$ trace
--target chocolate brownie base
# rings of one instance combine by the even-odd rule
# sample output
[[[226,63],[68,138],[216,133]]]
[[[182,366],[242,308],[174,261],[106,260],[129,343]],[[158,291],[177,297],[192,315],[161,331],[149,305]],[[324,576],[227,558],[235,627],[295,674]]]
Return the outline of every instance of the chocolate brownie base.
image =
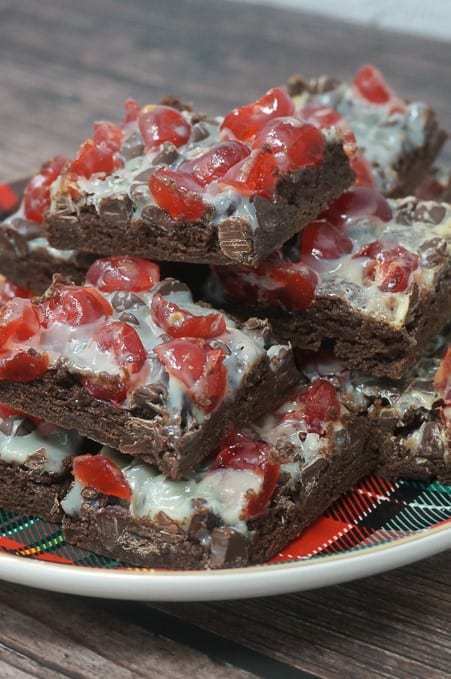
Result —
[[[46,473],[34,473],[31,469],[15,464],[10,464],[0,460],[0,505],[2,509],[29,515],[34,515],[51,522],[61,522],[63,514],[59,502],[65,494],[70,484],[70,476],[57,476]]]
[[[215,517],[204,510],[195,515],[188,530],[183,530],[174,522],[162,516],[159,522],[132,518],[127,508],[113,502],[111,498],[94,494],[83,502],[80,516],[76,518],[65,517],[63,523],[64,538],[71,544],[136,566],[175,569],[225,568],[264,563],[274,556],[326,510],[339,496],[351,488],[359,479],[372,471],[376,463],[376,454],[364,446],[368,431],[365,418],[351,417],[348,428],[332,453],[306,468],[297,484],[282,482],[265,514],[249,522],[247,535],[225,526],[215,525]]]
[[[436,480],[445,484],[451,484],[451,454],[449,445],[445,446],[437,435],[437,428],[444,426],[434,422],[428,422],[422,437],[423,445],[420,454],[410,448],[407,444],[404,436],[377,433],[378,447],[381,457],[380,465],[376,471],[377,475],[394,480],[401,478],[429,481]]]
[[[241,263],[251,265],[258,263],[300,230],[334,199],[353,183],[354,176],[340,142],[331,141],[327,145],[323,163],[318,167],[312,166],[281,177],[277,185],[275,203],[259,197],[254,200],[257,222],[256,228],[252,229],[249,223],[238,218],[227,219],[218,225],[212,222],[181,222],[172,220],[165,212],[154,206],[144,208],[142,218],[132,220],[132,203],[128,197],[103,199],[98,212],[92,207],[81,206],[76,213],[65,205],[47,215],[46,227],[50,244],[58,249],[73,249],[101,255],[113,255],[124,254],[165,261],[179,261],[195,263],[228,264]]]
[[[286,352],[271,365],[265,360],[261,361],[244,380],[233,400],[221,406],[208,418],[203,426],[194,424],[177,439],[166,430],[170,428],[170,420],[162,418],[157,393],[143,395],[143,400],[130,410],[117,407],[107,402],[94,399],[73,375],[62,369],[58,371],[50,370],[41,378],[27,384],[0,382],[0,401],[66,429],[73,429],[98,442],[129,454],[138,456],[148,463],[156,465],[165,474],[174,479],[183,477],[214,450],[226,432],[231,429],[249,422],[262,415],[282,401],[286,393],[296,382],[298,375],[291,352]]]

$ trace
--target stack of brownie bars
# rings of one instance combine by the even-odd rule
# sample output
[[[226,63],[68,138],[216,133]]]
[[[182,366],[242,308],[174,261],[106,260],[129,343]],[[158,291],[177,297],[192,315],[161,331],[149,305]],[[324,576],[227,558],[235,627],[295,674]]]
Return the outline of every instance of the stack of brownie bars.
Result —
[[[61,522],[67,542],[137,566],[176,568],[219,568],[266,562],[362,477],[374,472],[389,478],[406,477],[451,482],[449,426],[451,389],[451,211],[447,173],[431,168],[447,137],[430,108],[421,102],[407,102],[394,93],[374,66],[363,66],[349,84],[324,77],[307,81],[298,76],[221,118],[201,115],[174,98],[146,106],[128,99],[121,123],[99,122],[72,159],[53,158],[27,183],[21,207],[0,226],[0,270],[4,276],[0,293],[0,507]]]

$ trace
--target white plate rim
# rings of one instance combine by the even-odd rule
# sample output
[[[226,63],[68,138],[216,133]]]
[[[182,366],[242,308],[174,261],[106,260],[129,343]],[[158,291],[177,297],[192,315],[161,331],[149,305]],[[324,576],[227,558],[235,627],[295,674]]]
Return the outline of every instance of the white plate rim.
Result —
[[[274,595],[319,588],[377,574],[420,560],[451,548],[451,524],[447,522],[383,544],[318,558],[242,568],[204,571],[177,571],[132,569],[124,570],[62,564],[23,557],[0,551],[0,579],[13,583],[56,592],[93,597],[148,602],[157,601],[178,602],[226,600]]]

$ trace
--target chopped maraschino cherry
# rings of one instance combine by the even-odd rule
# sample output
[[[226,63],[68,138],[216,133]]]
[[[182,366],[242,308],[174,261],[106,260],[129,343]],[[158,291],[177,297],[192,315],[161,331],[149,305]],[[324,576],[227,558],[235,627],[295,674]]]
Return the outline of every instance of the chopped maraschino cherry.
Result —
[[[378,69],[371,65],[364,65],[359,70],[353,80],[354,85],[362,97],[374,104],[386,104],[392,98],[393,93],[387,84],[382,74]]]
[[[355,175],[354,186],[359,187],[368,187],[370,188],[374,186],[374,179],[370,165],[361,153],[356,152],[349,156],[350,165]]]
[[[0,310],[0,351],[6,351],[12,344],[23,342],[40,333],[40,324],[38,314],[30,299],[14,298],[5,304]]]
[[[73,474],[75,479],[85,486],[93,489],[102,494],[119,498],[128,501],[131,499],[132,493],[129,485],[120,468],[116,465],[107,457],[101,454],[95,455],[88,454],[75,457],[73,461]]]
[[[441,361],[434,378],[434,386],[440,393],[446,402],[451,402],[451,347],[448,347],[446,352]]]
[[[151,308],[153,316],[158,325],[165,330],[167,334],[174,338],[189,337],[211,339],[220,335],[226,331],[226,327],[224,316],[219,313],[212,313],[205,315],[194,315],[157,293],[153,298]]]
[[[297,112],[297,117],[304,121],[311,123],[320,129],[327,129],[331,127],[337,127],[341,134],[345,150],[349,155],[356,150],[356,139],[354,134],[342,116],[335,109],[315,104],[308,104]]]
[[[126,125],[129,123],[134,122],[138,120],[141,108],[134,98],[128,98],[124,103],[124,113],[123,124]]]
[[[278,166],[275,156],[269,148],[255,149],[251,155],[235,165],[226,173],[222,180],[224,184],[233,186],[238,192],[246,196],[258,195],[270,199],[273,197],[278,175]]]
[[[279,264],[264,264],[259,267],[259,271],[264,275],[268,276],[274,281],[278,283],[278,287],[263,290],[269,302],[293,310],[304,310],[308,308],[313,301],[317,282],[317,275],[309,268],[300,263],[282,262]]]
[[[0,285],[0,306],[11,300],[17,297],[22,298],[30,298],[33,296],[32,292],[24,288],[18,286],[12,282],[5,279]]]
[[[336,259],[351,252],[353,248],[353,242],[344,234],[343,230],[329,223],[325,219],[320,219],[309,224],[300,235],[301,249],[302,256],[311,256],[321,259]]]
[[[221,348],[212,348],[207,341],[202,339],[173,339],[172,341],[156,346],[155,352],[169,374],[176,378],[184,385],[194,402],[205,412],[211,412],[223,399],[227,384],[227,371],[224,365],[225,353]]]
[[[52,292],[50,296],[39,305],[40,316],[42,325],[46,328],[54,322],[58,322],[65,323],[74,327],[95,322],[101,318],[112,315],[112,307],[101,293],[96,288],[85,286],[58,285]]]
[[[93,138],[86,140],[81,146],[75,158],[72,162],[69,169],[70,173],[89,179],[93,174],[100,173],[108,175],[123,165],[117,154],[121,147],[123,136],[123,130],[118,126],[109,122],[100,122],[94,124],[94,133]]]
[[[24,413],[22,411],[12,408],[6,404],[0,403],[0,417],[3,419],[24,417]]]
[[[226,115],[220,129],[232,132],[234,137],[242,141],[250,141],[264,126],[269,121],[276,117],[291,116],[294,112],[294,105],[292,100],[285,89],[280,87],[277,87],[270,90],[258,100],[238,108],[233,109],[230,113]]]
[[[139,114],[138,121],[139,128],[147,151],[154,150],[165,142],[169,142],[173,144],[177,147],[186,143],[189,139],[191,132],[191,125],[178,110],[169,106],[161,105],[147,105],[142,108]]]
[[[212,469],[225,469],[248,470],[253,472],[262,477],[262,485],[258,493],[253,492],[248,495],[246,506],[243,513],[243,518],[247,520],[255,518],[262,514],[267,507],[274,493],[280,474],[280,465],[271,460],[271,447],[263,441],[252,440],[240,432],[229,437],[224,443],[213,464]]]
[[[326,423],[336,420],[340,414],[340,405],[335,387],[327,380],[319,378],[314,381],[308,388],[297,396],[297,407],[293,411],[283,414],[283,420],[299,419],[305,422],[309,432],[320,434],[324,433],[324,428]]]
[[[4,354],[0,354],[0,380],[7,381],[27,383],[39,378],[46,372],[49,366],[48,356],[45,354],[40,354],[30,348],[28,351],[8,352]]]
[[[58,177],[67,161],[65,157],[61,156],[57,156],[47,162],[41,167],[40,172],[33,177],[26,186],[24,193],[24,209],[25,217],[30,220],[38,223],[42,223],[44,219],[44,215],[50,205],[50,188],[52,184]]]
[[[253,143],[254,148],[266,147],[272,149],[280,170],[293,171],[303,167],[318,164],[323,159],[326,142],[323,135],[317,127],[293,117],[272,119],[258,132]]]
[[[411,275],[418,267],[419,263],[419,257],[402,246],[398,245],[383,244],[379,241],[375,241],[363,247],[353,256],[354,258],[365,257],[370,259],[364,269],[364,276],[368,279],[377,282],[379,289],[384,292],[404,292],[409,288]]]
[[[348,220],[374,216],[387,223],[392,217],[392,211],[389,204],[379,191],[366,187],[355,187],[344,193],[335,201],[322,213],[321,218],[337,226],[344,225]]]
[[[159,168],[149,177],[149,189],[157,205],[168,212],[171,217],[176,220],[184,220],[193,221],[201,219],[204,215],[206,210],[206,206],[203,202],[201,195],[202,187],[190,174],[167,168]]]
[[[220,143],[214,146],[205,153],[192,160],[185,161],[178,167],[179,171],[192,175],[197,182],[202,186],[206,186],[213,181],[222,178],[228,171],[232,167],[251,154],[248,146],[236,140],[231,140]]]
[[[119,291],[141,292],[150,290],[159,282],[160,276],[159,266],[151,261],[135,257],[120,255],[96,260],[89,269],[86,276],[86,281],[97,288],[102,292],[108,293]]]
[[[131,374],[138,373],[144,365],[147,355],[145,349],[137,332],[131,325],[120,321],[107,322],[94,334],[94,340],[103,352],[107,352],[112,354],[118,365],[126,370]]]
[[[127,397],[129,385],[128,380],[121,376],[115,376],[103,374],[96,376],[83,377],[83,386],[92,397],[99,400],[108,402],[118,406],[122,404]]]

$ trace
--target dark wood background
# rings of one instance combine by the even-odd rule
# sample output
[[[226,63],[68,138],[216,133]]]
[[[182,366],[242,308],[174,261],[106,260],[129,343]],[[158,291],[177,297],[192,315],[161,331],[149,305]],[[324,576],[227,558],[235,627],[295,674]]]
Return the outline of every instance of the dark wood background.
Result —
[[[319,18],[299,12],[213,0],[39,0],[0,0],[0,181],[13,179],[35,170],[43,159],[59,152],[72,153],[94,119],[119,117],[118,110],[126,96],[135,96],[143,105],[170,93],[194,102],[197,106],[215,114],[259,94],[298,71],[311,75],[326,72],[348,78],[360,63],[370,61],[382,68],[400,94],[430,101],[451,130],[451,44],[393,34]],[[194,677],[353,677],[435,678],[451,676],[451,629],[450,552],[385,575],[308,593],[240,602],[154,606],[132,603],[86,600],[0,584],[0,678],[69,678]]]

